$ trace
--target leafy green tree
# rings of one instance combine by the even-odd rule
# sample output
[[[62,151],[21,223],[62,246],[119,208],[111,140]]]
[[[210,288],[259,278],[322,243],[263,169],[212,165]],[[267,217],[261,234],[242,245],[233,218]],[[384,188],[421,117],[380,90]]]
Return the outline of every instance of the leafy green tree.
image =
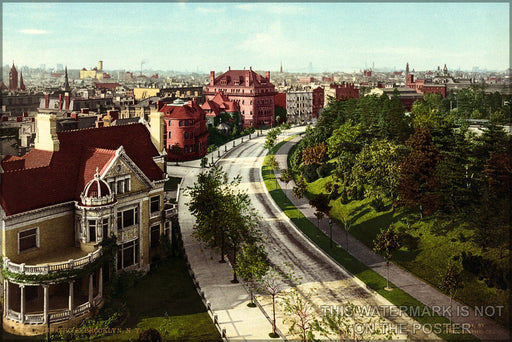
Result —
[[[389,121],[388,125],[389,135],[390,139],[392,139],[398,142],[402,143],[406,141],[412,132],[407,118],[405,115],[405,111],[403,106],[400,100],[398,91],[395,87],[394,93],[389,106]]]
[[[404,147],[393,142],[385,140],[374,140],[371,144],[365,145],[359,154],[357,155],[355,163],[352,169],[351,178],[355,185],[364,184],[366,189],[370,195],[379,198],[383,195],[389,197],[393,200],[396,198],[396,190],[399,176],[398,165],[405,157],[406,151]]]
[[[224,205],[226,209],[226,213],[229,218],[227,222],[226,239],[227,245],[231,247],[233,251],[233,283],[238,283],[236,269],[237,271],[238,254],[237,254],[242,244],[255,244],[261,241],[261,233],[257,226],[260,218],[256,210],[251,207],[249,198],[246,192],[235,191],[232,189],[228,189],[227,193],[224,197],[226,202]]]
[[[342,222],[345,233],[346,245],[346,249],[348,252],[349,248],[349,244],[348,233],[351,228],[354,221],[354,218],[350,216],[350,211],[349,213],[348,208],[345,207],[341,212],[339,217],[340,217],[341,222]]]
[[[430,214],[436,211],[438,207],[438,202],[436,192],[439,186],[436,170],[440,155],[432,141],[428,128],[417,128],[415,133],[406,143],[411,149],[411,151],[398,166],[399,174],[397,189],[399,196],[395,204],[409,208],[419,207],[420,215],[422,219],[424,214]]]
[[[274,156],[273,154],[268,156],[267,164],[270,168],[274,174],[275,187],[277,190],[277,177],[275,177],[275,172],[278,171],[279,171],[279,164],[275,158],[275,154]]]
[[[332,207],[329,205],[330,201],[328,196],[325,194],[322,193],[315,195],[309,202],[310,205],[316,209],[315,213],[314,213],[317,218],[318,224],[318,228],[320,228],[320,220],[324,218],[324,217],[328,215]]]
[[[247,282],[250,292],[251,303],[254,307],[254,291],[256,288],[256,284],[261,281],[263,277],[268,271],[270,266],[267,254],[263,246],[256,244],[247,244],[242,246],[241,254],[239,256],[235,269],[239,276]]]
[[[380,254],[384,257],[386,261],[387,273],[387,284],[386,289],[391,290],[389,286],[389,262],[391,258],[394,251],[400,247],[398,234],[394,230],[391,226],[386,229],[382,229],[380,233],[374,242],[374,251]]]
[[[215,247],[220,249],[221,258],[220,262],[225,262],[226,234],[229,226],[230,214],[229,202],[226,197],[231,193],[227,190],[231,187],[236,187],[240,182],[240,176],[228,182],[227,176],[220,166],[213,165],[205,172],[200,173],[197,180],[192,187],[187,188],[191,199],[188,205],[192,214],[196,219],[194,227],[194,236],[199,240],[211,247]]]
[[[282,170],[280,180],[286,184],[286,186],[287,186],[289,182],[293,180],[293,173],[291,169],[287,168]]]

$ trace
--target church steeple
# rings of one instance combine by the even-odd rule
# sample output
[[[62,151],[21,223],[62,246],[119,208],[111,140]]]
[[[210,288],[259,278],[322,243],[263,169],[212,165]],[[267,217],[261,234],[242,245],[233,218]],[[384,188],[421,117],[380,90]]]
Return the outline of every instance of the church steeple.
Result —
[[[9,90],[12,91],[17,91],[18,89],[18,74],[13,60],[13,64],[11,69],[9,73]]]
[[[70,90],[69,81],[68,83],[68,78],[67,65],[65,68],[65,75],[64,90],[69,92]]]
[[[22,72],[20,70],[20,85],[19,87],[21,91],[25,91],[26,89],[25,85],[24,85]]]

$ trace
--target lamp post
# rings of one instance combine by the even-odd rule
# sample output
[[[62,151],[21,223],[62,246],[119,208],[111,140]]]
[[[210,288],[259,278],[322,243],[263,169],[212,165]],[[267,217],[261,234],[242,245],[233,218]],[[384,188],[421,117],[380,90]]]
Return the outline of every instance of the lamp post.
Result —
[[[328,222],[329,224],[330,240],[330,248],[332,248],[332,241],[333,243],[332,236],[332,227],[333,223],[331,218],[330,217]]]

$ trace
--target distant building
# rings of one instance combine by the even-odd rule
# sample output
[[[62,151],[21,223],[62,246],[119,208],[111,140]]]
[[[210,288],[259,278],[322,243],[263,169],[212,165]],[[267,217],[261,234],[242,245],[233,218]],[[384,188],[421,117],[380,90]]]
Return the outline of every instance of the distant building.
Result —
[[[324,106],[329,103],[329,98],[331,97],[337,100],[346,100],[352,98],[359,99],[359,89],[352,83],[343,82],[340,84],[330,84],[328,88],[324,89]]]
[[[286,100],[287,122],[297,123],[301,123],[309,121],[313,116],[313,92],[309,91],[290,91],[286,93]]]
[[[375,88],[370,91],[368,95],[374,95],[380,96],[386,94],[390,99],[393,98],[395,89],[397,89],[399,94],[399,98],[403,106],[407,111],[411,111],[414,102],[423,99],[423,94],[421,94],[412,89],[404,87],[399,88]]]
[[[186,103],[179,98],[172,103],[165,103],[162,101],[158,101],[150,116],[155,115],[152,113],[163,113],[165,126],[164,145],[167,151],[168,160],[173,161],[177,161],[192,160],[200,158],[207,154],[208,144],[208,133],[206,123],[206,115],[195,99]],[[180,153],[173,153],[172,149],[177,144],[181,149]]]
[[[110,78],[109,74],[103,72],[103,61],[98,61],[98,65],[97,69],[96,67],[90,70],[85,69],[87,68],[82,68],[80,71],[80,79],[84,79],[89,78],[101,80],[105,78]]]
[[[243,129],[252,126],[256,127],[265,126],[273,126],[275,122],[274,104],[275,92],[275,87],[270,81],[270,72],[266,72],[264,77],[256,73],[251,68],[248,70],[229,70],[216,78],[214,70],[210,72],[210,82],[206,85],[204,90],[205,100],[212,100],[221,90],[229,100],[237,102],[241,116]]]
[[[154,249],[162,235],[170,236],[170,221],[164,210],[165,156],[162,141],[163,116],[152,118],[150,131],[144,124],[138,124],[57,132],[56,115],[39,114],[36,120],[37,135],[34,149],[21,157],[10,156],[2,160],[0,178],[0,228],[2,236],[1,253],[4,271],[3,288],[3,325],[5,330],[18,335],[38,335],[53,330],[70,328],[96,312],[103,304],[103,287],[114,273],[122,271],[148,271]],[[102,257],[108,249],[100,243],[112,235],[116,237],[117,251],[113,268]]]
[[[318,118],[319,116],[320,111],[324,108],[324,88],[320,87],[318,87],[312,90],[312,114],[313,118]]]
[[[11,70],[10,68],[9,77],[9,90],[12,91],[18,91],[18,73],[13,61],[13,64]]]
[[[421,79],[415,80],[415,76],[409,72],[409,65],[407,62],[406,69],[406,87],[408,88],[415,89],[418,93],[422,94],[433,93],[440,94],[444,99],[447,95],[447,87],[446,83],[454,83],[453,78],[449,74],[446,65],[444,66],[443,73],[439,73],[434,77],[433,81],[429,80]]]
[[[82,97],[72,97],[69,92],[59,92],[53,95],[45,94],[44,98],[40,98],[40,104],[38,110],[39,112],[46,113],[62,111],[80,111],[85,108],[86,109],[96,110],[98,108],[108,109],[113,107],[113,96],[100,96],[84,98]]]

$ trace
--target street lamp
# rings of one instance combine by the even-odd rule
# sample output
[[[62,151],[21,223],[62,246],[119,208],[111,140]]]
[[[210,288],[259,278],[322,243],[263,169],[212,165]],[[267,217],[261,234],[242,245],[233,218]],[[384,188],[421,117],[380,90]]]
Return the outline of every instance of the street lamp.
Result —
[[[331,218],[330,217],[328,223],[329,223],[330,239],[330,248],[332,248],[332,227],[333,223]]]

